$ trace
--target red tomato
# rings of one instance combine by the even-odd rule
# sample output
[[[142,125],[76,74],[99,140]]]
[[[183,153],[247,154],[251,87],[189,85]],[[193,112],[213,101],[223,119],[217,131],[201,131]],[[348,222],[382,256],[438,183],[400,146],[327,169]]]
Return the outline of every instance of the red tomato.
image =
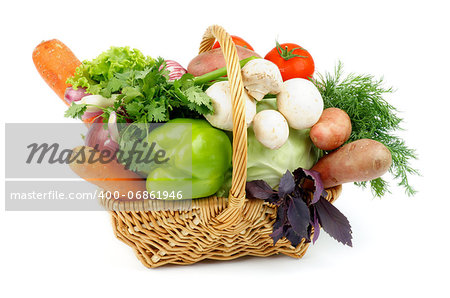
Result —
[[[254,50],[252,46],[247,42],[243,39],[237,36],[231,35],[232,39],[235,44],[246,48],[253,51]],[[217,40],[213,45],[212,49],[219,48],[220,46],[220,45]]]
[[[309,52],[304,49],[297,44],[289,43],[280,44],[279,45],[277,41],[277,46],[267,53],[264,59],[271,61],[279,67],[283,80],[284,81],[294,78],[302,78],[306,79],[311,78],[314,72],[314,62],[312,57]]]

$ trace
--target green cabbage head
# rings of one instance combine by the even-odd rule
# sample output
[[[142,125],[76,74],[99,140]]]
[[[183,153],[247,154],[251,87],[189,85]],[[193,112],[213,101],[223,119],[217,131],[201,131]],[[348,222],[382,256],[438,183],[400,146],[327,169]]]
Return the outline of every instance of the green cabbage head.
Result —
[[[313,144],[309,137],[309,129],[303,130],[297,130],[290,128],[289,138],[285,144],[280,148],[276,150],[272,150],[265,147],[257,141],[252,128],[248,129],[248,149],[247,172],[247,181],[262,179],[268,183],[271,187],[276,187],[283,174],[288,170],[291,172],[300,167],[306,169],[310,169],[317,161],[319,157],[319,151]]]

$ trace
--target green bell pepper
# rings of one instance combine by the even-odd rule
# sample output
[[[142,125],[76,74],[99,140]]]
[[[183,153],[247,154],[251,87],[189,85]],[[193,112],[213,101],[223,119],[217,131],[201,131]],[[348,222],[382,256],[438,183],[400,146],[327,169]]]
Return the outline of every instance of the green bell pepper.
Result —
[[[148,143],[154,142],[156,146],[155,148],[164,150],[169,162],[159,165],[151,170],[147,178],[147,189],[149,193],[156,193],[160,194],[166,192],[170,194],[181,192],[183,198],[197,198],[206,197],[215,194],[224,182],[226,172],[231,169],[231,164],[232,148],[230,140],[224,132],[211,126],[207,121],[192,119],[181,118],[172,120],[150,132],[148,136]]]

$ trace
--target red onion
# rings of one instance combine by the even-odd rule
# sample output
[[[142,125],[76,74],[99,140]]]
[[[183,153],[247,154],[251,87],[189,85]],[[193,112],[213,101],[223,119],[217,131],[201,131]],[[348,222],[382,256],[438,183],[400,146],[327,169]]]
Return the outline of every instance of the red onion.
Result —
[[[103,114],[103,111],[98,111],[100,112],[85,112],[82,117],[82,120],[85,120],[90,119],[96,116],[99,116]],[[100,116],[99,118],[101,118]]]
[[[80,88],[80,87],[75,90],[71,87],[67,87],[64,95],[64,99],[67,103],[71,104],[73,102],[80,101],[84,96],[91,95],[90,93],[86,93],[86,89],[84,88]]]
[[[165,60],[165,70],[166,68],[169,72],[169,81],[173,81],[177,79],[180,79],[186,72],[187,74],[187,70],[184,68],[177,62],[173,60]],[[162,65],[159,70],[163,69],[163,65]]]
[[[115,112],[114,111],[110,113],[110,114],[108,122],[108,128],[111,138],[114,142],[117,142],[119,138],[119,133],[117,125],[117,116]]]
[[[108,156],[112,156],[113,153],[114,155],[119,147],[117,143],[110,138],[108,130],[104,128],[103,119],[102,117],[98,117],[91,125],[85,139],[85,145],[90,147],[95,148],[99,151],[109,151],[112,153]]]
[[[104,150],[108,150],[114,153],[119,149],[119,144],[111,139],[107,139],[104,144]]]

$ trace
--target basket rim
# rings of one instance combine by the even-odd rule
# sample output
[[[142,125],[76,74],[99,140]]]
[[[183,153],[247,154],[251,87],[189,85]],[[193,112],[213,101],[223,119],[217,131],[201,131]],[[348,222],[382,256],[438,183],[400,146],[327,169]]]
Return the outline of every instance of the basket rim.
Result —
[[[98,196],[98,203],[107,211],[118,212],[148,212],[171,211],[175,211],[186,212],[195,209],[200,209],[211,205],[225,209],[228,203],[229,198],[225,197],[211,196],[203,198],[184,200],[159,200],[145,199],[134,201],[128,200],[126,201],[118,199],[102,197]],[[342,184],[325,190],[328,194],[326,198],[328,201],[333,202],[339,197],[342,192]],[[272,207],[276,207],[276,205],[264,202],[266,204]],[[254,200],[260,200],[256,199],[245,198],[245,201]]]

